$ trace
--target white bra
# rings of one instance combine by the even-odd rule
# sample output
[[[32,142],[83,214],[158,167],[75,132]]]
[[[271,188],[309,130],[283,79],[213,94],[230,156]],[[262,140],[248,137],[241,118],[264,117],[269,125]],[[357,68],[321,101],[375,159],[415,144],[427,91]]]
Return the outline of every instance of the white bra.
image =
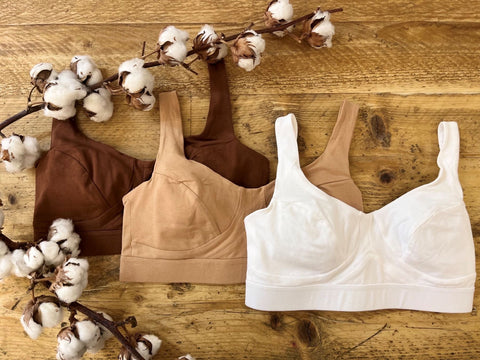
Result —
[[[246,288],[246,305],[254,309],[276,311],[299,310],[324,310],[357,311],[394,308],[441,312],[470,312],[472,308],[475,277],[475,254],[470,222],[463,200],[463,193],[458,178],[459,135],[456,122],[440,122],[438,130],[440,152],[437,161],[440,170],[436,180],[412,190],[376,211],[364,213],[330,196],[309,182],[300,168],[297,144],[297,124],[294,114],[277,118],[275,127],[279,159],[275,192],[268,207],[254,212],[245,218],[248,254]]]

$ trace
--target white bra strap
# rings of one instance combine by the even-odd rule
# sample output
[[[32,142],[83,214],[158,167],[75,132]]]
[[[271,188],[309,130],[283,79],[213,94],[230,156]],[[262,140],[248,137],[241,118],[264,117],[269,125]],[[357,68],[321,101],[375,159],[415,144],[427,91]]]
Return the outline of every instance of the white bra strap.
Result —
[[[442,169],[448,178],[458,180],[459,147],[459,132],[457,122],[441,122],[438,127],[438,141],[440,150],[437,159],[437,163],[440,169]]]
[[[277,177],[277,183],[283,179],[290,177],[292,168],[300,168],[297,140],[298,129],[295,115],[291,113],[285,116],[277,118],[275,125],[275,131],[276,137],[278,158]]]

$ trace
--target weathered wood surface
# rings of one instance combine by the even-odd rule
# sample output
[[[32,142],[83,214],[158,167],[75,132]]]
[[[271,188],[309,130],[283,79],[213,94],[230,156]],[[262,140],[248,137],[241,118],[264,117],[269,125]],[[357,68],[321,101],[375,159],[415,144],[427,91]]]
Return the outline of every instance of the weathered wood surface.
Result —
[[[267,35],[266,55],[260,67],[248,74],[228,63],[236,132],[240,140],[272,159],[271,176],[275,175],[276,153],[273,126],[275,117],[294,111],[299,122],[299,142],[302,164],[308,163],[322,152],[333,127],[341,100],[347,98],[360,104],[361,108],[351,151],[351,173],[363,193],[366,212],[375,210],[409,190],[433,180],[438,172],[436,127],[441,120],[458,121],[461,135],[460,178],[472,224],[477,253],[480,249],[480,146],[477,141],[480,132],[480,1],[394,1],[380,2],[365,0],[342,3],[329,1],[321,4],[293,0],[297,14],[307,13],[319,4],[324,8],[344,7],[344,13],[332,16],[338,27],[333,49],[316,51],[287,39],[279,40]],[[208,286],[193,284],[126,284],[117,282],[119,258],[115,257],[91,258],[90,284],[81,301],[92,307],[106,310],[119,319],[135,313],[141,330],[157,333],[164,341],[157,359],[173,359],[188,352],[200,359],[396,359],[409,358],[432,359],[480,359],[480,321],[477,313],[480,297],[477,289],[472,312],[468,314],[437,314],[425,312],[390,310],[351,313],[331,312],[305,312],[265,313],[244,307],[244,286]],[[193,34],[206,21],[214,24],[228,35],[260,16],[266,4],[249,1],[218,1],[146,2],[48,1],[32,2],[3,1],[0,5],[0,119],[23,109],[29,89],[29,69],[38,61],[51,61],[59,68],[66,66],[73,55],[87,53],[93,56],[106,75],[113,73],[120,62],[139,54],[143,39],[152,47],[160,29],[167,24],[176,24]],[[81,116],[80,125],[87,135],[136,157],[150,159],[155,157],[159,132],[157,109],[147,113],[136,111],[117,98],[114,118],[106,124],[95,124]],[[18,319],[28,298],[25,280],[10,278],[0,283],[0,359],[54,359],[56,329],[47,331],[35,342],[24,335]],[[185,134],[198,133],[203,126],[208,108],[208,85],[205,65],[198,63],[193,66],[199,73],[198,78],[181,69],[155,69],[156,93],[177,88],[181,103]],[[0,171],[0,198],[4,201],[6,216],[5,233],[18,240],[30,240],[34,197],[34,171],[17,175],[7,174],[2,167]],[[37,136],[44,147],[48,149],[50,120],[39,114],[34,114],[9,127],[7,131]],[[85,359],[113,359],[120,347],[113,339],[104,351]]]

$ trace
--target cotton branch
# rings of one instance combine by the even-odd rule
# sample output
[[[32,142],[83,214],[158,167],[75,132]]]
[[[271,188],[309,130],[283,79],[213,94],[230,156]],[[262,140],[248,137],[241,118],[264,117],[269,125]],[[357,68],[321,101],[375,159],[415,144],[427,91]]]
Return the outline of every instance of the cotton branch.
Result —
[[[128,323],[133,327],[137,325],[135,317],[130,317],[120,324],[120,325],[105,318],[100,314],[77,302],[75,302],[68,304],[62,303],[62,305],[66,307],[70,310],[76,311],[81,313],[85,315],[90,319],[95,321],[103,326],[114,335],[123,346],[135,357],[139,359],[144,359],[130,343],[129,339],[125,338],[122,334],[117,327]]]
[[[272,33],[282,31],[290,27],[303,21],[307,21],[315,15],[315,11],[288,22],[255,30],[256,34],[261,34]],[[46,105],[44,104],[40,104],[30,105],[30,103],[26,109],[10,117],[1,123],[0,124],[0,136],[5,137],[2,131],[7,126],[29,114],[39,111]],[[118,79],[119,75],[118,73],[107,78],[100,82],[87,86],[89,93],[97,89],[105,86]],[[249,30],[249,27],[242,32],[227,36],[222,34],[221,38],[222,42],[227,42],[235,40],[245,32],[245,30]],[[160,61],[153,61],[151,62],[146,62],[143,66],[144,68],[157,67],[155,66],[165,65],[165,63]],[[155,53],[159,54],[160,50],[157,45],[157,49],[146,55],[144,55],[145,51],[145,43],[143,43],[142,54],[142,58],[155,54]],[[187,52],[187,57],[206,49],[200,47],[193,50],[193,49]],[[334,13],[343,11],[343,8],[337,8],[326,11],[330,13]],[[195,73],[195,71],[191,70],[188,65],[181,63],[186,69]]]

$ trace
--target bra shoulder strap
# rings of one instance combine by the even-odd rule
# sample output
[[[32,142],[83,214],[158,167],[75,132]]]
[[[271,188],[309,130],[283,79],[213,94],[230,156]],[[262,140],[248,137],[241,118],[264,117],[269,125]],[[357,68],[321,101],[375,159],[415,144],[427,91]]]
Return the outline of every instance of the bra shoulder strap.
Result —
[[[459,181],[458,174],[460,143],[458,124],[452,121],[448,122],[443,121],[438,125],[438,137],[439,151],[437,159],[437,163],[440,169],[440,179],[445,179],[461,194],[463,194]]]
[[[162,157],[176,155],[184,157],[184,144],[182,122],[179,103],[176,91],[166,92],[160,93],[158,98],[160,114],[160,136],[159,149],[157,155],[157,162],[160,162]]]
[[[227,72],[224,60],[222,60],[214,64],[208,64],[208,68],[210,81],[210,104],[206,124],[201,136],[210,139],[215,139],[233,134],[233,127],[231,101],[230,96]]]
[[[349,167],[349,152],[359,108],[357,104],[344,100],[340,108],[337,118],[337,120],[331,135],[324,152],[323,157],[333,161],[329,161],[330,166],[335,167],[336,172],[347,175],[349,176],[350,172]]]

